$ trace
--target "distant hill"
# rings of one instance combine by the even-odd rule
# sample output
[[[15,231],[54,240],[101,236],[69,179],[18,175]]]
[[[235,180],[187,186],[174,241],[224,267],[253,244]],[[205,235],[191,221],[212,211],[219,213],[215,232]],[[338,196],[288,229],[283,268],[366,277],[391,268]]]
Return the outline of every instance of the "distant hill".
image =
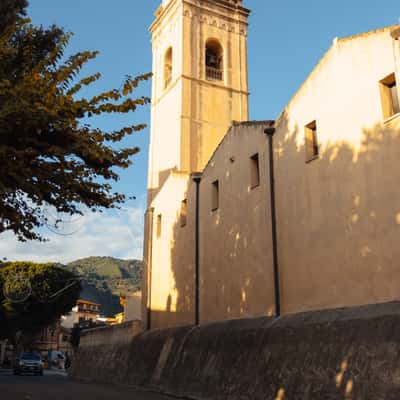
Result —
[[[108,257],[89,257],[73,261],[65,266],[70,269],[83,278],[82,286],[83,290],[81,296],[83,298],[101,304],[102,315],[111,316],[122,311],[119,301],[119,296],[140,290],[142,277],[142,261],[138,260],[125,260]]]

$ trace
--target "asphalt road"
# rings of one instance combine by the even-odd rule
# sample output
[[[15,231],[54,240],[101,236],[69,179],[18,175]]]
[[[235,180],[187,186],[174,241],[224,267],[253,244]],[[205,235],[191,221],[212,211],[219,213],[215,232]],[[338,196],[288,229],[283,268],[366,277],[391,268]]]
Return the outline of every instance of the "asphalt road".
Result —
[[[170,400],[173,398],[153,393],[137,391],[131,388],[80,382],[59,374],[45,371],[45,376],[31,376],[27,375],[19,376],[14,376],[10,373],[4,372],[0,373],[0,399],[4,400],[103,400]]]

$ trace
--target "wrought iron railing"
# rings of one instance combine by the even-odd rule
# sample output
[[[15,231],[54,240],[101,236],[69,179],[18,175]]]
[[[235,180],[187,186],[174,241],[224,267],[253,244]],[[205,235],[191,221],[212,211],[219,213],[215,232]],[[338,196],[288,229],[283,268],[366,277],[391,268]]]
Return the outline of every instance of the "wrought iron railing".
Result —
[[[212,67],[207,66],[206,69],[206,78],[209,80],[222,81],[223,79],[223,71],[220,69]]]

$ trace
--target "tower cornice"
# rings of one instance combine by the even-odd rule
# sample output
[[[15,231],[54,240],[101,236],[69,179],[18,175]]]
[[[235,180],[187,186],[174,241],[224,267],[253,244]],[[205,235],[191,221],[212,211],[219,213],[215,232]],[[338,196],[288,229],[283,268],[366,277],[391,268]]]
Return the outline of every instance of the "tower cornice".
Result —
[[[242,6],[242,0],[197,0],[197,2],[201,2],[202,4],[206,3],[210,3],[214,5],[217,4],[223,6],[223,7],[242,11],[248,15],[250,12],[250,10]]]
[[[242,6],[242,0],[170,0],[165,6],[161,5],[156,11],[154,15],[156,17],[149,29],[150,33],[154,33],[159,25],[160,21],[166,18],[172,11],[177,9],[181,5],[187,5],[201,9],[206,10],[208,9],[213,11],[215,13],[216,6],[220,8],[220,12],[221,16],[226,16],[226,10],[233,14],[240,15],[243,23],[247,23],[247,19],[251,11],[251,10],[246,8]]]
[[[228,15],[235,16],[235,20],[239,14],[242,20],[247,20],[251,10],[240,6],[234,6],[230,3],[224,0],[180,0],[184,5],[188,5],[199,9],[213,11],[211,12],[216,13],[222,16],[228,17]]]
[[[220,14],[226,14],[227,11],[232,14],[239,15],[247,19],[251,11],[243,6],[242,8],[241,2],[239,3],[234,0],[180,0],[183,4],[187,4],[195,7],[207,10],[208,9],[213,10],[215,13],[216,9],[220,9]]]

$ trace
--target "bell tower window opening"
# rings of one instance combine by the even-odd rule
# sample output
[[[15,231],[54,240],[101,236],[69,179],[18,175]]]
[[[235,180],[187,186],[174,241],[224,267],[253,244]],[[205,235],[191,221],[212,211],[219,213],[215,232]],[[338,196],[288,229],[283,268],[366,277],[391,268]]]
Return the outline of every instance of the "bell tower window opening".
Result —
[[[206,44],[205,56],[206,72],[206,79],[214,81],[223,81],[223,51],[222,47],[218,41],[214,39],[209,39]]]
[[[173,54],[172,47],[169,47],[165,54],[164,61],[164,89],[166,89],[170,84],[172,80],[172,66]]]

